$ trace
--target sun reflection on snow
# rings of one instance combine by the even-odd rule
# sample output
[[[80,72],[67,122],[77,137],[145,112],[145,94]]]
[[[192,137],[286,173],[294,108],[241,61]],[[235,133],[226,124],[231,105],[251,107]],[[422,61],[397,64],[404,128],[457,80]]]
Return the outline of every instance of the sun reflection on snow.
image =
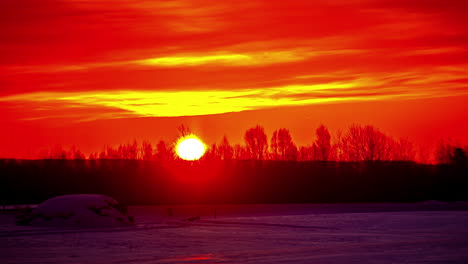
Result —
[[[206,254],[202,254],[183,256],[177,256],[173,258],[167,259],[165,260],[170,262],[171,263],[173,262],[176,263],[219,263],[214,261],[219,261],[220,259],[213,254],[212,253],[208,253]]]

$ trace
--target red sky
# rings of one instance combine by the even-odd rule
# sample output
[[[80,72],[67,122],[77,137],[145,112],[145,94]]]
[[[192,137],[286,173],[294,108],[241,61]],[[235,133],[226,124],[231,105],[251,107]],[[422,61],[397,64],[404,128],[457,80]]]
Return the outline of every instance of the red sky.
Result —
[[[240,143],[245,129],[258,124],[264,125],[269,136],[274,129],[288,127],[296,143],[303,146],[314,140],[314,131],[322,122],[332,130],[345,129],[352,123],[372,124],[394,137],[406,136],[420,145],[432,145],[439,137],[450,137],[463,142],[468,138],[467,112],[468,92],[468,2],[463,0],[426,1],[344,0],[298,1],[252,0],[248,1],[186,0],[161,1],[123,0],[2,0],[0,6],[0,112],[3,126],[0,132],[0,157],[34,157],[40,150],[57,144],[78,146],[85,152],[100,151],[104,145],[126,143],[134,139],[156,141],[160,139],[173,140],[177,135],[177,126],[183,122],[208,143],[219,142],[225,133],[233,143]]]

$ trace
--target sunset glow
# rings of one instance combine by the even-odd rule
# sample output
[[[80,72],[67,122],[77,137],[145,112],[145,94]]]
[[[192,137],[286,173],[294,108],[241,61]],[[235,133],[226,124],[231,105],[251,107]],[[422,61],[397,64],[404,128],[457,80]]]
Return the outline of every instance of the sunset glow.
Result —
[[[101,151],[104,146],[120,144],[134,140],[156,142],[161,139],[174,143],[176,125],[186,123],[210,145],[226,135],[233,144],[242,143],[243,134],[248,127],[261,124],[269,134],[277,128],[288,127],[298,144],[309,145],[314,139],[314,130],[321,124],[328,125],[333,135],[355,123],[376,125],[384,131],[398,137],[407,137],[418,145],[431,148],[441,136],[464,142],[468,133],[466,102],[468,98],[468,26],[465,18],[468,5],[464,0],[434,1],[321,1],[277,1],[255,0],[246,2],[202,0],[142,1],[88,1],[68,0],[22,1],[0,2],[0,30],[4,40],[0,46],[0,112],[4,129],[0,133],[0,157],[16,157],[35,158],[40,151],[57,145],[78,146],[88,153]]]
[[[179,139],[179,140],[176,146],[176,152],[179,157],[184,160],[197,160],[201,158],[205,152],[206,148],[206,147],[202,141],[195,136],[194,135],[190,135]]]
[[[468,82],[468,0],[0,0],[0,186],[0,237],[7,254],[0,254],[0,263],[115,263],[202,263],[418,263],[436,260],[440,263],[468,263]]]

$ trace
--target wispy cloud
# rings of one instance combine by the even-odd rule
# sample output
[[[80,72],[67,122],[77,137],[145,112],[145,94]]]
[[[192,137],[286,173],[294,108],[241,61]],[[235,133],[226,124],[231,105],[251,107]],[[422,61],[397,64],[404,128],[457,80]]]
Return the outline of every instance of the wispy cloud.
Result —
[[[168,54],[164,56],[125,61],[116,61],[70,64],[34,65],[8,66],[0,67],[4,72],[13,74],[24,73],[55,73],[92,70],[98,68],[113,68],[126,69],[136,66],[140,66],[166,68],[179,67],[177,68],[200,66],[206,65],[211,66],[233,67],[252,66],[267,66],[275,64],[289,63],[303,61],[314,57],[335,55],[340,54],[355,54],[363,51],[357,50],[317,50],[295,49],[289,50],[267,50],[242,53],[230,52],[213,52],[182,54]]]
[[[333,80],[333,76],[346,77],[345,71],[339,74],[333,73],[328,76],[319,76],[330,78],[327,82],[314,84],[300,83],[279,86],[261,87],[227,90],[222,89],[163,91],[135,91],[123,89],[116,91],[62,92],[37,92],[5,96],[0,97],[0,102],[19,103],[24,105],[33,104],[36,108],[44,107],[65,114],[61,117],[67,117],[66,112],[73,108],[71,118],[76,116],[76,109],[95,109],[102,108],[108,110],[103,113],[80,111],[81,120],[118,118],[131,116],[140,117],[162,117],[208,115],[276,107],[299,106],[328,103],[379,100],[412,99],[463,95],[468,94],[468,88],[461,88],[459,81],[463,82],[468,77],[465,73],[452,69],[445,69],[443,74],[430,74],[422,71],[408,72],[397,74],[382,74],[378,77],[351,74],[344,79]],[[33,116],[27,118],[40,118],[41,111],[29,111]],[[298,76],[298,80],[307,80],[318,76]],[[116,114],[112,115],[113,108]]]
[[[343,101],[378,100],[448,96],[466,93],[468,78],[466,71],[468,28],[462,11],[467,1],[450,0],[448,5],[432,0],[425,4],[416,4],[405,1],[315,1],[301,0],[289,2],[256,0],[243,2],[206,0],[140,1],[136,0],[106,1],[45,0],[40,2],[4,1],[0,3],[2,36],[0,70],[0,102],[31,102],[36,106],[47,105],[56,111],[71,108],[101,107],[137,116],[164,116],[203,115],[278,107]],[[108,113],[101,115],[97,113],[95,118],[113,118]],[[30,110],[31,116],[40,116],[43,111]]]
[[[302,51],[293,51],[270,51],[247,53],[244,54],[240,53],[197,54],[184,56],[171,56],[138,60],[131,63],[133,63],[150,66],[167,67],[186,67],[210,64],[216,65],[235,66],[247,66],[258,65],[263,66],[272,64],[292,62],[304,60],[311,56],[313,54]]]

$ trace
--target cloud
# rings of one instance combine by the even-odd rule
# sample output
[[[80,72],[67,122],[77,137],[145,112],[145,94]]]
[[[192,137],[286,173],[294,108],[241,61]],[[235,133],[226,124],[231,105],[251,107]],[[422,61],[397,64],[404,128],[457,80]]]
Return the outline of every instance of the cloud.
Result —
[[[134,90],[71,92],[36,92],[4,96],[0,98],[0,102],[14,104],[31,105],[29,115],[26,119],[36,119],[44,117],[51,117],[50,113],[55,112],[64,118],[77,118],[77,120],[108,119],[127,117],[164,117],[208,115],[278,107],[299,106],[328,103],[377,100],[417,99],[424,98],[466,95],[468,90],[464,84],[468,77],[464,72],[457,68],[438,69],[434,72],[427,72],[423,70],[390,74],[382,73],[378,76],[372,74],[367,76],[344,72],[331,73],[327,76],[318,76],[323,82],[307,82],[311,79],[317,81],[316,75],[298,76],[292,80],[300,81],[278,86],[263,86],[230,90],[213,88],[204,90],[176,90],[172,91]],[[104,109],[102,113],[94,111],[86,112],[87,108],[92,109]],[[45,115],[44,108],[49,110]]]
[[[55,115],[51,111],[93,107],[109,109],[105,114],[96,113],[94,118],[113,118],[112,111],[119,111],[117,118],[128,114],[138,116],[169,116],[214,114],[266,108],[342,101],[371,100],[384,100],[458,95],[466,93],[468,77],[466,73],[468,32],[463,11],[467,1],[450,0],[448,4],[430,0],[423,4],[413,1],[338,1],[226,1],[202,0],[145,1],[131,0],[116,1],[31,0],[27,1],[0,1],[0,27],[2,35],[0,70],[0,102],[48,105],[49,112],[28,110],[30,116],[66,116],[65,112]],[[88,118],[86,112],[79,110],[76,114]]]
[[[249,66],[256,65],[263,66],[272,64],[293,62],[307,59],[311,55],[306,52],[292,51],[266,51],[262,52],[256,52],[244,54],[227,53],[190,55],[186,56],[173,56],[156,58],[152,58],[134,61],[133,63],[149,66],[168,67],[186,67],[210,64],[214,65],[235,66]]]

